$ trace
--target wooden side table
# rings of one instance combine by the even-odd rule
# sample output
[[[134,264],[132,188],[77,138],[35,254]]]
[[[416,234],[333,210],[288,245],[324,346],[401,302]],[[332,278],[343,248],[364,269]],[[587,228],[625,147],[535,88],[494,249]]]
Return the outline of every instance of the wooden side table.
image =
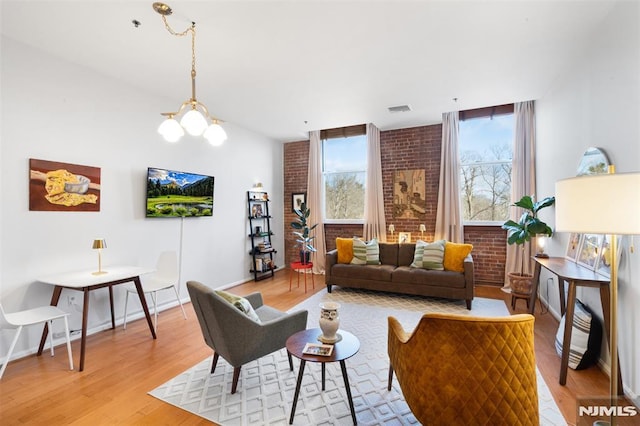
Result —
[[[317,339],[323,332],[318,328],[299,331],[288,338],[286,342],[286,348],[288,353],[301,360],[300,367],[292,407],[289,424],[293,423],[296,408],[301,386],[305,366],[307,361],[312,362],[321,363],[322,373],[322,390],[325,391],[325,364],[331,362],[340,362],[341,369],[346,391],[351,414],[354,425],[357,425],[356,415],[346,369],[345,360],[353,356],[359,351],[360,343],[358,339],[352,334],[343,330],[338,330],[338,334],[342,335],[342,339],[334,344],[334,348],[330,356],[324,356],[305,354],[302,351],[307,343],[320,343]]]
[[[300,262],[293,262],[290,266],[290,285],[289,292],[292,288],[292,276],[295,270],[298,274],[297,278],[297,282],[298,288],[300,285],[300,270],[304,274],[305,294],[307,291],[307,274],[306,270],[312,270],[313,266],[313,262],[309,262],[304,264]],[[313,289],[315,289],[315,285],[313,273],[311,272],[312,283]]]
[[[574,262],[561,257],[538,258],[532,257],[536,263],[534,271],[532,292],[529,313],[533,314],[539,281],[542,266],[558,278],[561,315],[564,315],[566,311],[562,353],[559,383],[564,386],[566,382],[571,339],[571,334],[574,316],[576,295],[576,290],[578,286],[599,288],[601,303],[606,331],[607,341],[611,342],[610,313],[610,296],[609,279],[597,273]],[[618,369],[618,390],[620,395],[624,395],[623,387],[620,369]],[[564,282],[568,283],[568,294],[565,308]]]

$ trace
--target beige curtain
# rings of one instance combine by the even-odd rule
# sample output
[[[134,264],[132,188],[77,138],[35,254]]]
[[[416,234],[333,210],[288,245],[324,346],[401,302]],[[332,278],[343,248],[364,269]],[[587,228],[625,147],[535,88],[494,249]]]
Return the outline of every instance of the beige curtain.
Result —
[[[381,242],[386,242],[386,226],[384,206],[384,198],[382,176],[380,142],[380,130],[370,122],[366,127],[367,143],[367,175],[365,189],[365,203],[363,235],[366,240],[374,238]]]
[[[463,242],[463,231],[461,219],[461,213],[459,189],[459,166],[458,143],[458,128],[459,116],[457,112],[443,113],[441,159],[438,198],[436,217],[435,234],[435,240],[443,239],[459,243]]]
[[[535,181],[535,121],[534,100],[514,104],[514,116],[515,122],[511,198],[512,204],[525,195],[535,195],[536,188]],[[520,271],[520,266],[524,256],[524,273],[532,274],[531,257],[531,243],[524,244],[524,250],[518,245],[507,245],[505,269],[505,278],[504,291],[510,291],[510,287],[507,273]],[[522,214],[522,210],[516,207],[510,207],[510,219],[517,221]]]
[[[307,204],[310,209],[309,224],[318,224],[315,230],[315,241],[314,246],[317,251],[312,254],[313,269],[313,273],[318,274],[324,274],[325,270],[325,259],[326,247],[324,235],[323,215],[322,206],[322,146],[320,138],[320,131],[313,131],[309,133],[310,141],[307,186]]]

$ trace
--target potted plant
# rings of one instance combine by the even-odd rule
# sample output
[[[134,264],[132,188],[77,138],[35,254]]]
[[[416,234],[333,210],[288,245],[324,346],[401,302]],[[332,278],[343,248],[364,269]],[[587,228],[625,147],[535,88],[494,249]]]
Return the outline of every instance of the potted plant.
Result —
[[[302,203],[299,209],[295,209],[294,212],[297,217],[295,221],[291,222],[291,227],[297,230],[292,232],[296,237],[296,242],[300,249],[300,261],[303,265],[309,263],[310,259],[310,253],[316,251],[313,245],[313,240],[316,238],[310,234],[316,228],[317,224],[309,226],[307,222],[310,214],[310,210],[305,203]]]
[[[532,196],[525,195],[517,202],[511,205],[524,209],[525,211],[517,222],[509,220],[502,225],[502,228],[508,231],[507,236],[507,243],[520,245],[523,252],[521,258],[520,272],[514,272],[508,273],[511,288],[514,293],[527,295],[531,293],[533,276],[524,273],[524,244],[530,241],[535,235],[542,235],[551,236],[553,232],[549,226],[538,218],[538,213],[541,209],[551,206],[555,203],[555,197],[548,197],[534,203]]]

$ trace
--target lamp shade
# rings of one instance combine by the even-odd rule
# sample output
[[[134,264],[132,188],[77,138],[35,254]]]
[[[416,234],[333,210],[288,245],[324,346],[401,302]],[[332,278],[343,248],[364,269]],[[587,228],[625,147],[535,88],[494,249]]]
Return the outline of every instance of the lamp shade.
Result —
[[[208,140],[210,144],[214,146],[218,146],[222,145],[225,140],[227,139],[227,135],[224,129],[218,123],[213,123],[204,131],[203,137]]]
[[[600,234],[631,235],[640,234],[640,173],[632,173],[608,174],[578,177],[557,181],[555,187],[555,231]]]
[[[172,118],[168,118],[159,125],[158,131],[164,138],[167,142],[177,142],[184,134],[184,130],[176,120]]]
[[[103,239],[94,239],[92,247],[92,249],[102,249],[106,248],[106,241]]]

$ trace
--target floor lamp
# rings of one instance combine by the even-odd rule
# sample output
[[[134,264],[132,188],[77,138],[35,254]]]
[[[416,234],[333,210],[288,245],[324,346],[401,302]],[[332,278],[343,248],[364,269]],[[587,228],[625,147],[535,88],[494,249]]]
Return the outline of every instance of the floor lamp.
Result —
[[[615,405],[617,396],[622,389],[618,389],[617,309],[618,291],[618,235],[640,235],[640,173],[625,173],[615,174],[612,165],[608,174],[576,177],[556,182],[555,191],[556,202],[555,213],[555,231],[611,235],[610,241],[611,255],[610,290],[610,348],[611,360],[610,393],[611,403]],[[615,419],[612,415],[612,424]]]

